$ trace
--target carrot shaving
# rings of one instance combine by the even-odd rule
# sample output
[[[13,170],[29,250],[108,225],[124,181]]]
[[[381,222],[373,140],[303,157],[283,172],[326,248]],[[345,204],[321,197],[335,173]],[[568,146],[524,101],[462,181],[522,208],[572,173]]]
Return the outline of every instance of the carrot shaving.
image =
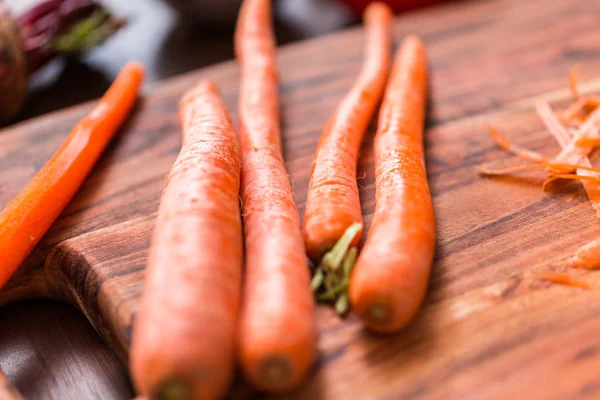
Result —
[[[590,289],[590,285],[586,282],[576,279],[565,273],[558,273],[550,271],[543,271],[539,276],[540,280],[557,284],[584,289]]]
[[[558,115],[553,111],[548,102],[542,99],[535,102],[535,107],[538,115],[552,136],[556,139],[562,150],[551,162],[546,161],[541,154],[516,146],[492,127],[488,127],[488,131],[493,140],[504,150],[515,154],[522,158],[537,163],[500,169],[492,169],[485,167],[478,167],[479,173],[483,175],[503,175],[525,171],[545,168],[550,176],[543,183],[543,191],[551,183],[559,179],[580,180],[589,200],[598,218],[600,218],[600,170],[592,167],[591,159],[600,154],[596,149],[600,147],[600,95],[581,97],[578,88],[578,70],[576,66],[571,69],[569,77],[569,88],[575,100],[568,108]],[[569,259],[569,266],[592,269],[600,269],[600,238],[580,248],[575,256]],[[565,274],[557,274],[549,272],[539,278],[556,283],[585,288],[590,288],[587,283],[578,281]]]
[[[544,123],[549,131],[563,149],[568,146],[572,137],[571,133],[561,124],[558,118],[548,103],[544,100],[538,100],[536,103],[536,110],[540,118]]]
[[[600,130],[596,125],[591,130],[589,136],[581,138],[575,141],[575,146],[585,148],[592,148],[600,146],[600,138],[599,134]]]
[[[572,68],[569,75],[569,88],[573,97],[576,99],[580,99],[580,95],[578,89],[578,66],[576,65],[572,67]]]
[[[586,137],[580,139],[576,141],[575,145],[578,147],[587,148],[592,148],[600,146],[600,138],[596,137],[592,138],[593,137]]]
[[[573,125],[579,125],[584,122],[587,118],[600,104],[600,98],[596,97],[584,97],[586,98],[581,98],[569,106],[566,110],[562,112],[561,119],[566,123]]]
[[[579,180],[584,181],[589,181],[597,183],[600,183],[600,178],[594,176],[590,176],[574,174],[557,174],[550,177],[544,181],[542,187],[545,192],[547,185],[554,181],[561,179]]]
[[[531,170],[540,169],[549,169],[554,171],[558,170],[562,170],[566,172],[578,169],[591,172],[600,173],[600,168],[589,167],[577,165],[558,163],[539,163],[537,164],[533,164],[497,169],[489,169],[485,167],[479,167],[478,172],[483,175],[504,175]],[[551,174],[555,176],[559,174]]]
[[[538,162],[544,162],[549,160],[539,153],[522,147],[517,145],[512,142],[507,138],[501,134],[499,132],[497,129],[489,125],[487,128],[489,135],[499,147],[507,152],[513,153],[521,158],[529,161]]]

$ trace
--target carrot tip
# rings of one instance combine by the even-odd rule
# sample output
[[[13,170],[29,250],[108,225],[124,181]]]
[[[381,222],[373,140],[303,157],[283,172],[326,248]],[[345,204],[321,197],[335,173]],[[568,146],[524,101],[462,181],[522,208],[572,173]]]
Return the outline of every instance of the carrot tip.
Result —
[[[158,400],[193,400],[193,395],[188,386],[180,381],[176,380],[169,380],[161,385],[157,392],[152,398],[156,398]]]

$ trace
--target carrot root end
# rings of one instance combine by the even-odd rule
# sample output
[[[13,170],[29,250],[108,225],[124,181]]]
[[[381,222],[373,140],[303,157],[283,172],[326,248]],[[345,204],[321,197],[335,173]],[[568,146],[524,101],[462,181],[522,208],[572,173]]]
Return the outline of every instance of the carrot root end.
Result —
[[[385,305],[379,304],[375,304],[370,306],[367,310],[367,316],[370,321],[378,325],[384,323],[389,319],[391,315],[391,311],[389,307]]]
[[[176,380],[168,380],[159,387],[155,394],[152,398],[156,398],[158,400],[191,400],[194,398],[192,393],[187,385],[180,381]]]
[[[262,362],[259,371],[260,380],[264,382],[269,386],[273,386],[277,387],[286,385],[293,375],[293,368],[287,360],[281,357],[274,356],[266,359]]]

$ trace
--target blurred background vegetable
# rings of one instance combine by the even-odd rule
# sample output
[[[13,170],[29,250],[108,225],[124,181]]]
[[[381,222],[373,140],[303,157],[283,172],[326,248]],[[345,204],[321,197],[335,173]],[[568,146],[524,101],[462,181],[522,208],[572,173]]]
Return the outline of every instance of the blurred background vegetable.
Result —
[[[55,57],[60,56],[74,56],[104,42],[125,24],[124,20],[113,17],[107,9],[96,0],[48,0],[39,3],[18,17],[13,17],[0,2],[0,121],[11,119],[17,114],[25,98],[29,76],[34,73]]]
[[[444,1],[442,0],[379,0],[389,5],[395,12],[399,12],[430,5]],[[374,0],[339,0],[352,8],[354,12],[358,13],[362,13],[368,4]]]

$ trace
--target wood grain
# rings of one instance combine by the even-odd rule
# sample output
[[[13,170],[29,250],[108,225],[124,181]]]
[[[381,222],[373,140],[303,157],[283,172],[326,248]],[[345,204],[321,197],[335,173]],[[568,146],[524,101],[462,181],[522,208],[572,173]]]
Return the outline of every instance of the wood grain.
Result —
[[[53,399],[70,400],[93,399],[131,399],[133,392],[127,376],[127,368],[104,343],[82,314],[69,305],[47,300],[28,300],[17,304],[13,304],[3,307],[0,313],[0,366],[12,383],[22,394],[25,399]],[[55,321],[60,321],[59,329],[53,329]],[[36,312],[43,308],[44,313]]]
[[[310,381],[292,397],[299,398],[580,398],[597,398],[600,394],[600,372],[593,366],[600,362],[600,340],[595,333],[600,326],[600,276],[578,272],[592,284],[592,290],[581,291],[540,282],[537,276],[543,268],[564,269],[564,260],[582,244],[600,235],[600,229],[583,191],[574,185],[552,194],[541,192],[542,175],[532,173],[525,178],[482,179],[474,170],[477,163],[509,163],[517,160],[497,150],[485,134],[484,125],[491,122],[518,142],[550,155],[559,151],[530,107],[534,97],[544,93],[558,107],[569,97],[565,78],[570,67],[578,62],[586,91],[600,91],[600,80],[589,80],[600,67],[600,43],[595,40],[600,9],[587,1],[492,0],[483,2],[459,2],[399,17],[394,37],[418,32],[428,45],[432,67],[432,87],[426,147],[428,170],[438,225],[438,247],[428,299],[416,323],[396,337],[377,337],[364,333],[354,316],[342,322],[329,309],[319,308],[320,360]],[[225,63],[166,81],[150,88],[118,139],[114,142],[71,204],[0,297],[0,304],[35,295],[67,300],[79,308],[124,361],[142,282],[149,241],[164,177],[179,150],[179,130],[176,114],[178,98],[184,90],[199,79],[213,79],[220,85],[231,111],[235,110],[238,74],[234,63]],[[280,53],[282,109],[285,157],[299,207],[303,210],[312,155],[322,127],[358,71],[361,58],[362,31],[354,30],[283,48]],[[87,104],[9,128],[0,135],[0,207],[7,203],[55,150],[77,120],[94,106]],[[364,214],[368,226],[373,206],[372,129],[364,144],[358,172]],[[232,391],[233,398],[252,398],[253,391],[240,382]]]

